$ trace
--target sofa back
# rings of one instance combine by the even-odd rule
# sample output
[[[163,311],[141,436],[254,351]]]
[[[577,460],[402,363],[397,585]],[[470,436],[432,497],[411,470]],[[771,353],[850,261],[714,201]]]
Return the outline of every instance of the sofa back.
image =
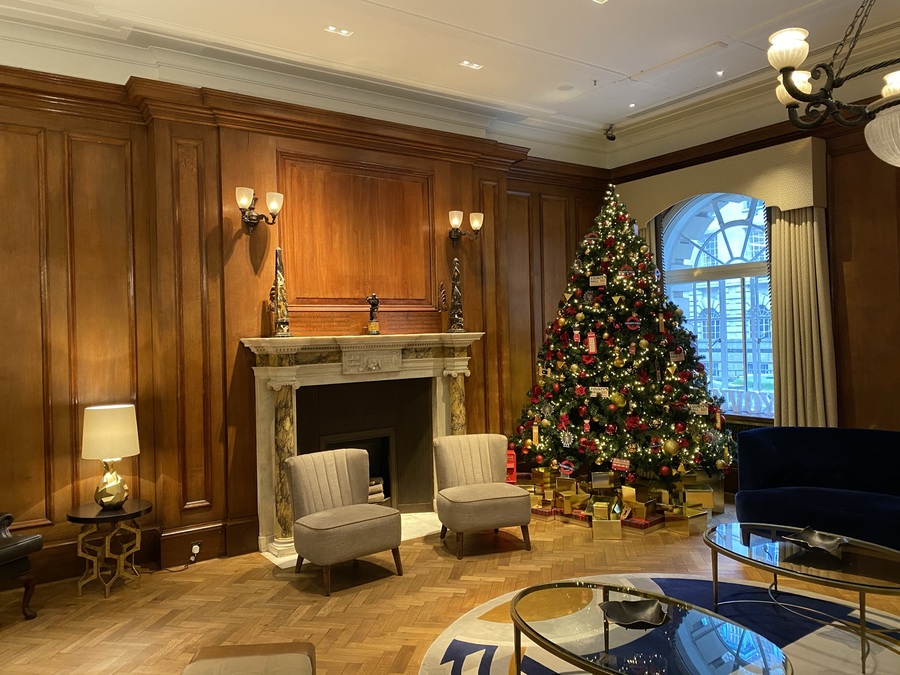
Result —
[[[765,427],[738,433],[739,490],[803,486],[854,490],[900,496],[900,431],[846,428],[798,427]]]

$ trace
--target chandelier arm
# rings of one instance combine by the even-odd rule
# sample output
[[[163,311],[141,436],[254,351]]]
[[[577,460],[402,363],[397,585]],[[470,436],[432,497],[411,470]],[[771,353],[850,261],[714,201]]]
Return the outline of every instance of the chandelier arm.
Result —
[[[805,130],[811,130],[821,126],[823,122],[827,119],[827,115],[818,110],[810,109],[815,104],[811,103],[807,105],[805,113],[806,119],[800,117],[798,104],[794,104],[787,106],[788,115],[791,122],[795,127]]]
[[[822,73],[824,72],[826,80],[820,89],[816,92],[806,93],[797,88],[793,81],[792,74],[796,69],[792,67],[786,67],[781,69],[782,79],[782,84],[791,97],[798,101],[806,103],[814,103],[831,99],[831,92],[834,86],[834,72],[831,64],[825,63],[821,63],[816,65],[810,72],[810,80],[818,80]]]
[[[867,111],[865,106],[857,105],[846,105],[836,100],[834,110],[829,113],[833,120],[842,126],[849,127],[856,127],[875,117]]]
[[[876,64],[858,70],[851,73],[846,76],[839,77],[834,80],[834,87],[836,88],[842,86],[847,81],[861,75],[895,65],[900,64],[900,58],[896,58]]]

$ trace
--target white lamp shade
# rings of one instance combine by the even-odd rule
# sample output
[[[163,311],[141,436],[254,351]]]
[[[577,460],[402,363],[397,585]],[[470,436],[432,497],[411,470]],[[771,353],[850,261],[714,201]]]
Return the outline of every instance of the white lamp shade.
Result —
[[[283,206],[284,197],[283,193],[271,192],[266,193],[266,202],[270,214],[277,215],[281,210]]]
[[[459,229],[461,225],[463,216],[463,212],[461,211],[454,210],[449,212],[449,216],[451,227],[455,229]]]
[[[900,168],[900,106],[895,106],[881,112],[872,120],[867,123],[864,130],[866,141],[871,151],[878,157],[889,164]]]
[[[881,91],[881,97],[886,98],[891,97],[896,95],[900,95],[900,70],[889,73],[884,78],[885,85]]]
[[[474,212],[470,214],[470,224],[472,228],[476,232],[480,230],[483,224],[484,220],[484,214],[482,213]]]
[[[808,33],[804,28],[789,28],[778,31],[770,36],[769,41],[771,45],[767,53],[768,59],[773,68],[779,71],[786,67],[799,68],[808,56],[809,46],[806,40]]]
[[[235,187],[235,194],[236,200],[240,208],[245,209],[251,205],[254,195],[254,191],[252,188],[242,187]]]
[[[138,455],[139,451],[138,431],[134,404],[129,404],[88,407],[84,410],[82,444],[82,458],[88,459],[106,460]]]
[[[809,94],[812,90],[812,85],[810,81],[811,73],[808,71],[795,70],[791,75],[791,79],[795,87],[804,93]],[[779,84],[776,89],[776,96],[781,104],[785,106],[792,104],[799,104],[800,102],[793,98],[788,92],[783,83],[783,77],[779,73],[778,78]]]

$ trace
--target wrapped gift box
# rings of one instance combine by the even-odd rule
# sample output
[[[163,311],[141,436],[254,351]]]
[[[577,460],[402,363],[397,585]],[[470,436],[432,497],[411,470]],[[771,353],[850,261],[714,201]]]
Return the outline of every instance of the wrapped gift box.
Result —
[[[664,515],[666,529],[686,536],[703,534],[709,528],[709,511],[702,509],[697,509],[686,507],[678,507],[672,512],[666,512]]]
[[[556,480],[556,491],[562,493],[567,493],[571,492],[577,494],[578,490],[577,484],[575,479],[563,477],[558,477]]]
[[[621,489],[623,501],[640,503],[648,501],[650,499],[649,486],[641,485],[623,485]]]
[[[613,540],[622,539],[622,525],[620,519],[605,520],[596,518],[591,520],[592,534],[593,540]]]
[[[668,490],[661,488],[654,488],[649,491],[649,498],[655,499],[658,504],[662,504],[669,505],[672,501],[670,492]]]
[[[632,517],[621,520],[623,531],[632,533],[645,534],[661,529],[665,524],[664,516],[660,514],[653,514],[644,519]]]
[[[582,527],[588,528],[592,526],[592,520],[589,514],[580,509],[576,509],[569,513],[564,513],[557,516],[556,520],[565,524],[576,525]]]
[[[535,507],[533,506],[531,510],[532,520],[554,520],[554,513],[552,508],[548,507]]]
[[[682,476],[679,488],[682,489],[688,485],[707,485],[712,488],[713,494],[713,498],[712,513],[724,513],[724,505],[725,501],[724,488],[724,482],[721,476],[716,475],[711,477],[702,471],[689,471]]]
[[[618,519],[621,509],[616,497],[597,496],[592,499],[590,507],[593,517],[605,520],[614,519]]]
[[[625,499],[624,502],[624,507],[630,508],[633,516],[641,519],[645,519],[656,513],[656,499],[651,499],[641,502],[633,501]]]
[[[700,504],[704,509],[713,510],[714,504],[714,495],[712,486],[708,484],[684,484],[684,504]]]
[[[579,508],[587,502],[590,496],[586,494],[578,494],[573,491],[560,492],[558,491],[554,493],[554,508],[561,509],[563,513],[570,514],[574,509]]]
[[[615,472],[591,472],[591,488],[595,489],[612,487],[614,484]]]

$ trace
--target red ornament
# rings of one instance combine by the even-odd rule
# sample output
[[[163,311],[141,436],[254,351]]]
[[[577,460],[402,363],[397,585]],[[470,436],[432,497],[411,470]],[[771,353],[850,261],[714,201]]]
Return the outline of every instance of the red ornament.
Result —
[[[508,450],[513,451],[516,449],[515,443],[511,442],[509,442],[508,445]]]
[[[675,423],[674,428],[677,433],[683,433],[685,430],[685,425],[684,423],[679,421]]]
[[[578,408],[578,412],[581,417],[585,417],[587,414],[587,406],[583,405]]]
[[[638,264],[638,270],[643,271],[646,269],[646,264],[645,262],[641,262],[639,263]]]
[[[542,464],[544,460],[543,456],[540,454],[539,454],[535,456],[535,462],[538,464]]]
[[[607,409],[611,412],[615,412],[618,408],[616,404],[615,403],[612,403],[608,404]]]
[[[583,290],[579,288],[575,291],[575,295],[577,298],[581,298],[583,295]]]
[[[524,426],[522,425],[518,425],[517,430],[517,435],[521,435],[524,431]]]
[[[585,370],[584,372],[583,370],[579,372],[579,379],[585,379],[587,378],[587,374]]]
[[[669,384],[665,384],[663,387],[663,391],[666,393],[671,393],[672,390],[672,386]]]
[[[667,477],[671,475],[672,471],[670,466],[666,465],[662,465],[659,470],[659,474],[664,477]]]
[[[553,393],[559,393],[561,388],[559,383],[554,383],[552,387],[553,391]]]
[[[678,445],[681,447],[685,448],[689,446],[690,442],[687,438],[681,437],[683,438],[678,439]]]
[[[605,239],[605,245],[609,248],[611,248],[615,245],[616,241],[614,237],[610,236]]]
[[[610,435],[614,435],[615,434],[617,430],[617,426],[611,423],[606,425],[605,429],[606,433]]]
[[[636,479],[636,475],[632,472],[630,472],[626,474],[626,482],[630,483],[634,483]]]
[[[701,463],[703,459],[703,455],[699,452],[694,454],[693,458],[693,462],[696,464],[700,464]]]

